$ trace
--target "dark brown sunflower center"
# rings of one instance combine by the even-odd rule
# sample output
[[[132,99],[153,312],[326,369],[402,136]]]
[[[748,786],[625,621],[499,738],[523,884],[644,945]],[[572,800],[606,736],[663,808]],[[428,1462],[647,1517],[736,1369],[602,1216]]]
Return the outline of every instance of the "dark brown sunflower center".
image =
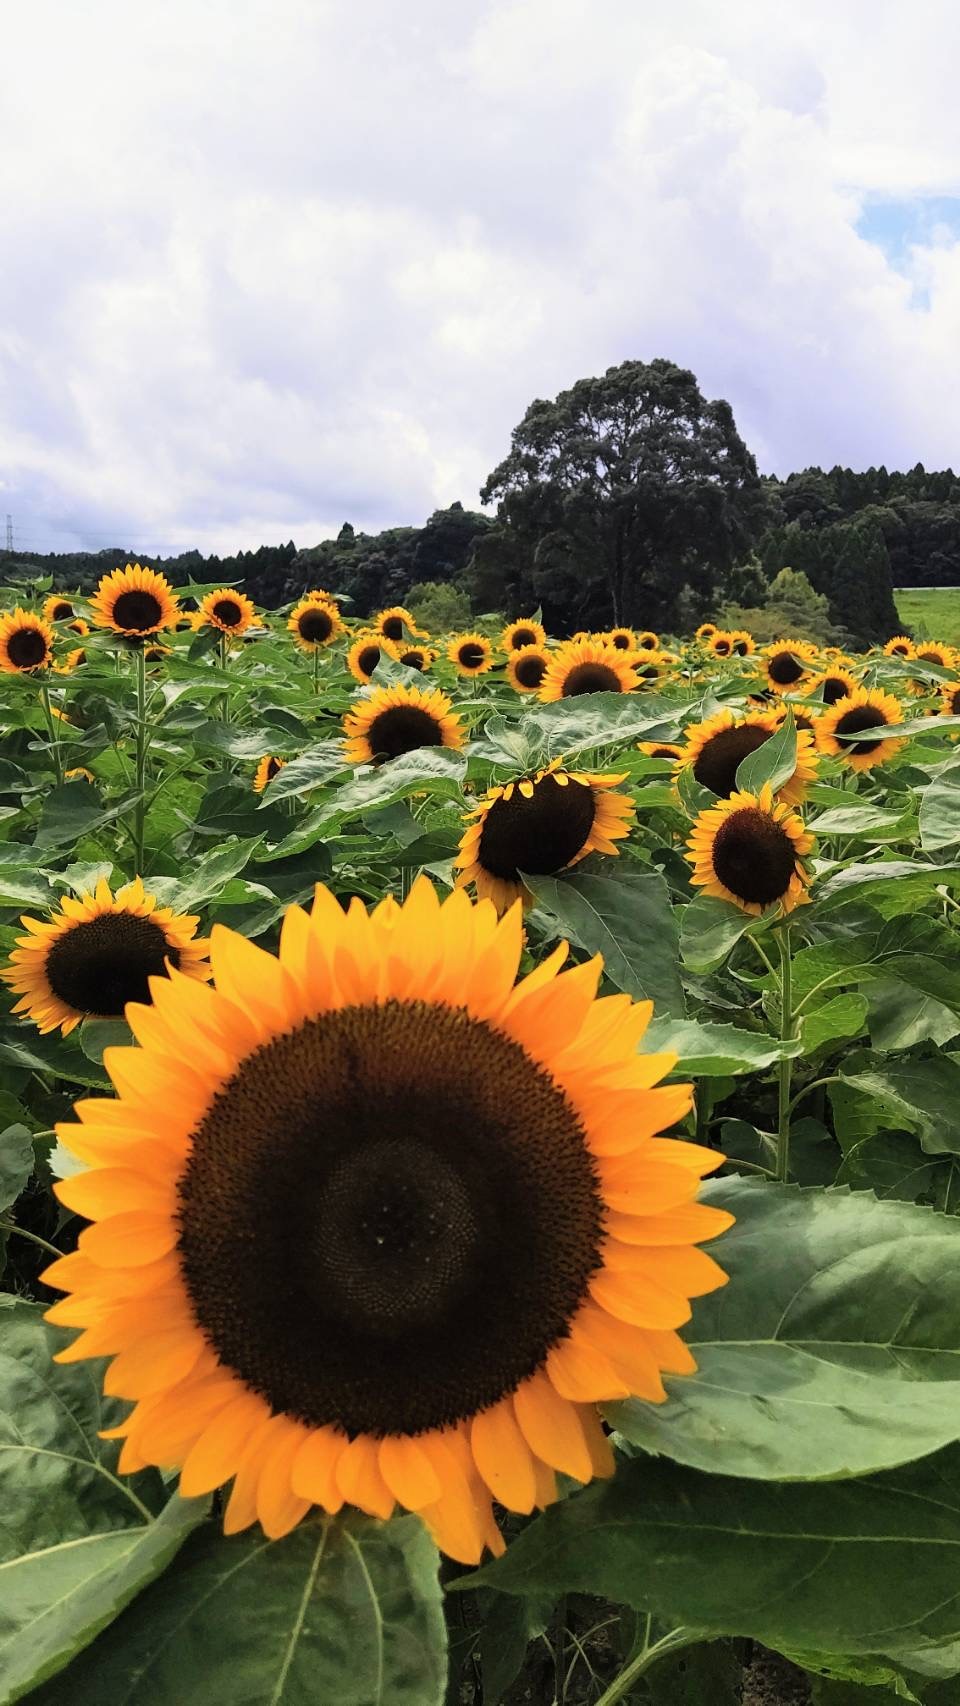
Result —
[[[217,601],[213,607],[213,616],[226,626],[235,626],[241,621],[243,613],[240,605],[233,599],[225,598]]]
[[[546,669],[546,663],[543,657],[538,655],[531,655],[518,660],[514,667],[516,680],[525,688],[535,688],[540,686]]]
[[[331,613],[325,607],[317,605],[304,610],[298,618],[298,630],[301,638],[311,644],[324,643],[332,634],[334,625]]]
[[[797,731],[805,731],[812,732],[813,728],[813,721],[808,715],[802,712],[794,710],[794,723]]]
[[[400,662],[407,667],[423,671],[425,667],[426,659],[425,654],[420,648],[412,648],[400,654]]]
[[[364,676],[368,677],[372,674],[380,660],[381,653],[379,645],[372,643],[362,648],[357,657],[357,665],[360,671]]]
[[[715,656],[724,657],[730,655],[731,649],[731,643],[726,640],[718,640],[713,647]]]
[[[630,636],[622,632],[618,632],[612,635],[611,642],[616,649],[627,650],[631,650],[631,641]]]
[[[732,649],[734,655],[743,656],[748,655],[749,645],[747,640],[739,639],[733,642]]]
[[[918,651],[916,655],[918,660],[942,667],[946,661],[942,652],[934,648],[929,648],[924,650]]]
[[[130,632],[145,633],[157,628],[161,622],[163,613],[160,601],[153,593],[142,589],[135,589],[120,593],[113,605],[113,620],[117,627]]]
[[[842,714],[836,723],[834,732],[836,736],[857,734],[864,730],[887,727],[887,721],[882,711],[876,707],[868,706],[860,706]],[[858,756],[874,752],[882,743],[882,736],[880,740],[872,740],[851,742],[841,741],[842,749],[851,756]]]
[[[383,618],[379,629],[385,637],[394,641],[402,640],[404,629],[404,618],[399,615],[391,615]]]
[[[909,645],[901,642],[894,644],[891,648],[891,655],[905,657],[909,657]]]
[[[822,684],[824,704],[832,705],[848,695],[851,691],[849,683],[839,677],[826,676]]]
[[[368,728],[367,735],[374,762],[392,759],[417,748],[442,745],[442,730],[436,717],[420,706],[409,704],[391,705],[376,715]]]
[[[162,926],[151,919],[124,913],[105,913],[73,927],[54,940],[46,959],[46,977],[54,994],[76,1012],[102,1017],[122,1017],[127,1002],[150,1002],[148,978],[165,974],[165,959],[177,968],[181,959],[178,949],[168,943]]]
[[[696,781],[719,797],[726,798],[735,790],[737,769],[742,761],[770,739],[770,731],[756,725],[747,724],[721,730],[706,742],[694,761],[693,770]]]
[[[648,756],[654,759],[673,759],[677,757],[677,752],[675,748],[668,746],[659,746],[653,748]]]
[[[74,615],[73,609],[69,602],[61,600],[56,603],[52,609],[52,620],[57,621],[62,621],[66,620]]]
[[[950,709],[950,714],[956,715],[960,713],[960,687],[951,692],[949,703]]]
[[[22,627],[10,632],[7,642],[7,651],[10,662],[18,669],[31,669],[44,662],[47,656],[47,643],[42,631],[32,627]]]
[[[539,636],[534,630],[528,627],[515,628],[510,641],[511,649],[518,650],[537,643]]]
[[[640,637],[638,643],[639,649],[646,650],[655,650],[658,643],[656,636],[648,634]]]
[[[476,642],[469,642],[459,647],[458,656],[460,664],[465,668],[471,669],[476,668],[483,663],[486,655],[485,648]]]
[[[769,660],[768,671],[771,680],[780,686],[791,685],[800,680],[805,672],[803,664],[789,651],[785,650],[773,654]]]
[[[622,692],[623,688],[619,676],[611,666],[600,662],[585,662],[576,665],[569,670],[563,682],[562,697],[570,697],[600,691]]]
[[[592,787],[572,780],[563,786],[553,775],[545,775],[535,786],[532,797],[526,799],[516,786],[509,799],[501,797],[491,805],[484,820],[477,857],[482,868],[496,878],[516,881],[520,873],[550,875],[565,868],[583,849],[593,827],[596,806]]]
[[[179,1190],[179,1247],[187,1289],[198,1322],[223,1361],[274,1407],[314,1426],[337,1424],[351,1434],[416,1434],[469,1417],[517,1387],[565,1334],[599,1262],[602,1208],[582,1129],[563,1093],[516,1043],[460,1010],[427,1003],[393,1001],[326,1014],[256,1050],[221,1090],[199,1127]]]
[[[660,672],[657,665],[651,663],[638,666],[637,674],[640,680],[648,682],[655,682],[659,677]]]
[[[274,778],[282,767],[282,761],[272,755],[267,759],[266,772],[266,780],[269,781]]]
[[[742,901],[765,906],[783,897],[796,870],[797,856],[794,844],[784,829],[762,810],[752,807],[736,811],[726,818],[715,836],[712,853],[713,866],[717,879]]]

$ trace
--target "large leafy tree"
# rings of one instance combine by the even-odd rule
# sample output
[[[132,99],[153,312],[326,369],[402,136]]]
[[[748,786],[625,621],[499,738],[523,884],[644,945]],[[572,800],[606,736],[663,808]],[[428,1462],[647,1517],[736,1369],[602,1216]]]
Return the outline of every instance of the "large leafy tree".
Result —
[[[764,496],[755,461],[737,431],[729,404],[705,399],[693,374],[664,359],[651,362],[627,361],[596,378],[582,379],[552,401],[534,400],[513,433],[510,453],[488,478],[481,495],[485,503],[498,501],[499,535],[505,559],[515,566],[519,554],[527,560],[529,586],[522,589],[560,623],[666,620],[685,583],[705,602],[724,571],[746,552],[764,523]],[[484,555],[488,561],[494,541],[486,540]]]

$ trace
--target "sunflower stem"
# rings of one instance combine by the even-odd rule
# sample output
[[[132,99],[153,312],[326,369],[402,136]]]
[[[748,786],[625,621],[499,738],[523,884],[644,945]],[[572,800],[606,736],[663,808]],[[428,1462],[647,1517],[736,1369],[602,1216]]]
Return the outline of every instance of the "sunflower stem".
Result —
[[[784,1055],[779,1062],[778,1085],[778,1123],[777,1130],[776,1179],[784,1183],[788,1177],[791,1109],[792,1058]],[[780,1038],[783,1043],[791,1041],[795,1033],[796,1017],[792,1005],[792,973],[790,927],[785,921],[776,931],[780,956],[780,1007],[781,1011]]]
[[[648,1643],[653,1618],[648,1617],[643,1645],[640,1650],[611,1683],[597,1701],[595,1706],[612,1706],[624,1699],[635,1683],[661,1658],[667,1654],[693,1644],[701,1638],[699,1631],[682,1626],[673,1630],[653,1644]]]
[[[40,698],[46,722],[49,742],[51,747],[58,786],[62,785],[64,778],[64,768],[59,738],[52,713],[49,688],[46,684],[41,684],[40,689]]]
[[[143,875],[145,820],[146,814],[145,781],[147,745],[146,696],[146,675],[145,650],[141,644],[136,653],[137,721],[135,786],[137,795],[134,813],[134,825],[133,834],[135,865],[134,875]]]
[[[228,677],[228,638],[225,634],[221,634],[219,640],[219,655],[221,671],[224,677],[225,686],[221,706],[221,719],[225,724],[231,721],[230,713]]]
[[[63,1253],[57,1247],[40,1236],[20,1226],[13,1221],[0,1217],[0,1233],[13,1234],[23,1238],[38,1246],[59,1260]]]
[[[316,646],[313,656],[312,681],[313,693],[319,696],[319,687],[320,647]]]

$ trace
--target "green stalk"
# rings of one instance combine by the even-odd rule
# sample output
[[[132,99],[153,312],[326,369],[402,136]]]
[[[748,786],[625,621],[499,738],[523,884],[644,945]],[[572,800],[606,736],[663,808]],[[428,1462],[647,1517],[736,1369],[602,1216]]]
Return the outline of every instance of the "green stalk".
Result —
[[[321,650],[317,645],[313,655],[313,666],[312,679],[313,691],[315,695],[319,695],[319,674]]]
[[[147,743],[146,702],[146,668],[144,648],[141,644],[136,653],[137,724],[135,782],[137,797],[135,808],[133,836],[135,867],[134,875],[143,875],[146,804],[145,785]]]
[[[222,720],[225,724],[230,722],[229,688],[228,681],[228,637],[221,633],[219,641],[219,649],[220,665],[224,678],[224,692],[221,710]]]
[[[652,1645],[648,1645],[652,1619],[648,1617],[646,1636],[642,1648],[613,1681],[596,1702],[596,1706],[612,1706],[624,1699],[635,1683],[661,1658],[671,1651],[679,1650],[696,1642],[700,1637],[699,1631],[680,1626]]]
[[[784,1183],[788,1177],[791,1109],[792,1059],[784,1056],[779,1062],[776,1178]],[[780,1002],[781,1012],[780,1037],[783,1042],[792,1040],[795,1033],[796,1016],[792,1006],[792,967],[789,923],[784,922],[776,932],[780,956]]]
[[[40,689],[40,698],[47,726],[48,736],[52,751],[58,786],[63,784],[64,777],[64,768],[59,738],[52,713],[49,688],[46,684],[41,684]]]

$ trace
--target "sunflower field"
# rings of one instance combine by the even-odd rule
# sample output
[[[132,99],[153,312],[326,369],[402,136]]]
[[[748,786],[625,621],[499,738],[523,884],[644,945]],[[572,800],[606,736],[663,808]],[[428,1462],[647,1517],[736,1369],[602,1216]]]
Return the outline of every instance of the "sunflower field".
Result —
[[[537,615],[431,636],[398,606],[359,622],[322,588],[282,612],[260,613],[236,587],[171,587],[157,571],[128,564],[105,576],[91,600],[22,584],[0,613],[0,1498],[0,1701],[79,1706],[603,1706],[736,1706],[762,1653],[788,1660],[796,1697],[831,1706],[960,1703],[960,655],[904,636],[856,657],[788,637],[767,648],[708,623],[686,638],[624,628],[552,640]]]

